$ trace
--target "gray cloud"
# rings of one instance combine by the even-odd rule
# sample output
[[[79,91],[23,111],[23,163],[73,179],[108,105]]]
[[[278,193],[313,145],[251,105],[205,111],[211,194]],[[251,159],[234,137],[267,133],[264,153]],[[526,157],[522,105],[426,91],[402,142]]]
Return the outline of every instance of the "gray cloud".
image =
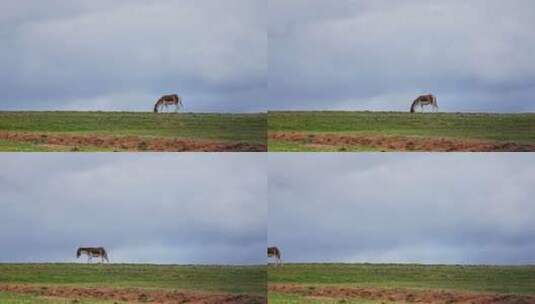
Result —
[[[264,262],[267,213],[265,164],[263,156],[252,154],[230,154],[226,155],[206,154],[137,154],[117,156],[110,154],[54,154],[44,158],[39,154],[6,154],[0,160],[2,171],[0,175],[0,207],[0,240],[2,247],[0,262],[62,262],[75,261],[74,252],[78,246],[106,246],[113,262],[188,263],[218,263],[248,264]]]
[[[40,110],[63,109],[88,110],[147,110],[156,97],[164,93],[177,92],[184,95],[187,111],[260,111],[268,109],[339,109],[406,110],[408,102],[418,94],[431,92],[438,95],[442,111],[535,111],[535,66],[531,58],[535,45],[530,29],[535,26],[535,6],[530,0],[500,1],[434,1],[412,0],[394,4],[383,0],[342,0],[334,2],[325,0],[183,1],[173,0],[96,1],[80,0],[68,2],[52,0],[6,4],[0,16],[0,67],[0,107],[4,110]]]
[[[508,2],[498,1],[434,1],[412,0],[393,4],[392,1],[372,0],[343,0],[334,2],[323,0],[296,0],[292,1],[274,0],[270,2],[269,37],[269,80],[270,109],[341,109],[406,110],[408,103],[418,94],[432,92],[438,96],[443,111],[535,111],[535,103],[532,97],[535,93],[535,66],[531,57],[535,49],[535,41],[530,30],[535,27],[535,6],[532,1],[518,0]]]
[[[150,1],[146,0],[124,1],[96,1],[78,0],[67,3],[63,1],[31,1],[9,4],[0,13],[2,45],[0,49],[0,105],[2,109],[79,109],[102,110],[147,110],[159,95],[170,92],[177,92],[184,96],[186,111],[258,111],[266,110],[261,98],[265,95],[267,63],[267,22],[265,17],[266,3],[262,0],[201,1],[183,0]]]
[[[534,159],[532,155],[506,154],[370,154],[361,153],[340,155],[328,154],[282,154],[269,156],[269,198],[268,243],[280,246],[286,261],[301,262],[342,261],[355,262],[475,263],[494,264],[513,264],[534,263],[535,207],[533,203],[535,175]]]

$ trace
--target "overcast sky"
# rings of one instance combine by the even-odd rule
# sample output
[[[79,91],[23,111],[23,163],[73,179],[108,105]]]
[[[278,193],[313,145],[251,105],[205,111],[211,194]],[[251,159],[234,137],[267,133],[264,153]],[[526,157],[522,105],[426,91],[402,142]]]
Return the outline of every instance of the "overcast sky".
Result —
[[[532,57],[535,52],[535,2],[530,0],[503,1],[499,0],[445,0],[441,1],[415,0],[394,1],[388,0],[269,0],[269,97],[271,109],[313,109],[408,110],[411,101],[420,94],[433,93],[438,97],[438,103],[442,111],[502,111],[506,112],[535,111],[535,61]]]
[[[359,153],[352,154],[269,154],[269,190],[268,243],[281,248],[283,261],[292,262],[388,262],[491,264],[535,264],[535,156],[531,154],[486,153],[482,154],[377,154]]]
[[[419,94],[434,93],[442,111],[473,111],[516,112],[535,111],[535,61],[531,59],[535,50],[535,39],[531,32],[535,25],[535,3],[530,0],[503,1],[499,0],[448,1],[407,0],[394,3],[389,0],[165,0],[158,1],[142,0],[52,0],[46,1],[29,0],[4,2],[0,15],[0,110],[150,110],[154,101],[162,94],[176,92],[184,97],[185,111],[222,111],[247,112],[277,109],[407,110],[411,101]]]
[[[75,253],[78,246],[104,246],[108,251],[111,262],[175,263],[180,264],[198,263],[209,264],[260,264],[265,262],[267,208],[266,193],[266,163],[264,155],[250,153],[230,154],[60,154],[15,154],[0,156],[0,234],[0,262],[86,262],[86,257],[76,261]]]
[[[265,0],[68,0],[3,1],[0,16],[0,110],[151,110],[154,102],[161,94],[176,93],[182,95],[186,111],[223,111],[246,112],[266,110],[265,97],[267,66],[267,4]]]

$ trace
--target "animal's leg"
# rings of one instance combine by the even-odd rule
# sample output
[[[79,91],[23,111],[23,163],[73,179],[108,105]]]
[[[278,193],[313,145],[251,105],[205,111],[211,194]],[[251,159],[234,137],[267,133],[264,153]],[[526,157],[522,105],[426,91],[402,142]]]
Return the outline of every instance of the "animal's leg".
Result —
[[[175,105],[175,113],[178,113],[179,107],[178,103],[176,104]]]

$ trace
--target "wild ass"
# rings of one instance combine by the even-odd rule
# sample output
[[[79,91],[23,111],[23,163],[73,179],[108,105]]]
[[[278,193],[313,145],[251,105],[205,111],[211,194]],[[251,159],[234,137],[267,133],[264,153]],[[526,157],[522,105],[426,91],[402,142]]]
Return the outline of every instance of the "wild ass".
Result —
[[[420,106],[422,110],[424,105],[430,105],[432,106],[434,111],[438,110],[437,98],[433,95],[429,94],[430,95],[424,95],[420,96],[414,100],[411,106],[410,110],[411,114],[415,112],[417,106],[420,105]]]
[[[281,253],[278,247],[269,247],[268,246],[267,251],[268,258],[272,257],[276,257],[275,258],[276,265],[280,265],[282,264],[281,259]]]
[[[108,263],[109,261],[106,251],[103,247],[81,247],[77,249],[77,258],[78,258],[83,254],[87,255],[88,257],[88,262],[91,262],[92,258],[95,257],[101,257],[101,262],[104,262],[105,259]]]
[[[159,108],[163,112],[163,108],[167,109],[168,104],[169,105],[175,105],[175,112],[178,112],[179,108],[183,107],[182,100],[182,98],[176,94],[171,94],[173,95],[165,95],[158,99],[154,106],[154,113],[158,113]]]

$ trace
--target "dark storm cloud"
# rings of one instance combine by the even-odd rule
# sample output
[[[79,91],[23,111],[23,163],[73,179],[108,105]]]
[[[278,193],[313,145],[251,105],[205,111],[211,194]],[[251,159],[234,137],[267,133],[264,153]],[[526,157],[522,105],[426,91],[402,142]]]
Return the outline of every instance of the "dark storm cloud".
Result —
[[[326,261],[371,262],[464,263],[513,264],[535,263],[535,206],[533,202],[535,177],[534,156],[527,154],[481,154],[477,155],[459,154],[358,154],[285,155],[269,155],[269,198],[268,243],[280,246],[285,260],[290,262],[319,262]]]
[[[170,92],[182,94],[187,111],[260,111],[266,108],[262,99],[265,95],[267,62],[266,4],[264,0],[238,0],[224,1],[202,0],[128,1],[79,0],[75,1],[29,1],[4,4],[0,13],[0,67],[0,110],[33,109],[147,110],[159,95]]]
[[[419,94],[430,92],[438,95],[440,108],[445,111],[535,111],[535,64],[531,57],[535,50],[535,39],[531,32],[535,25],[535,3],[529,0],[501,1],[496,0],[456,1],[434,1],[414,0],[394,2],[383,0],[342,0],[338,1],[316,0],[271,0],[270,4],[269,33],[269,70],[268,74],[270,109],[341,109],[406,110],[410,101]]]
[[[95,154],[75,155],[63,154],[49,155],[45,158],[40,155],[5,154],[0,160],[0,208],[0,242],[2,246],[0,262],[74,261],[77,246],[106,246],[113,262],[186,263],[220,263],[247,264],[264,262],[267,212],[265,163],[262,156],[250,154],[230,155],[203,154],[163,155],[150,154],[119,156],[107,154],[99,155]]]

